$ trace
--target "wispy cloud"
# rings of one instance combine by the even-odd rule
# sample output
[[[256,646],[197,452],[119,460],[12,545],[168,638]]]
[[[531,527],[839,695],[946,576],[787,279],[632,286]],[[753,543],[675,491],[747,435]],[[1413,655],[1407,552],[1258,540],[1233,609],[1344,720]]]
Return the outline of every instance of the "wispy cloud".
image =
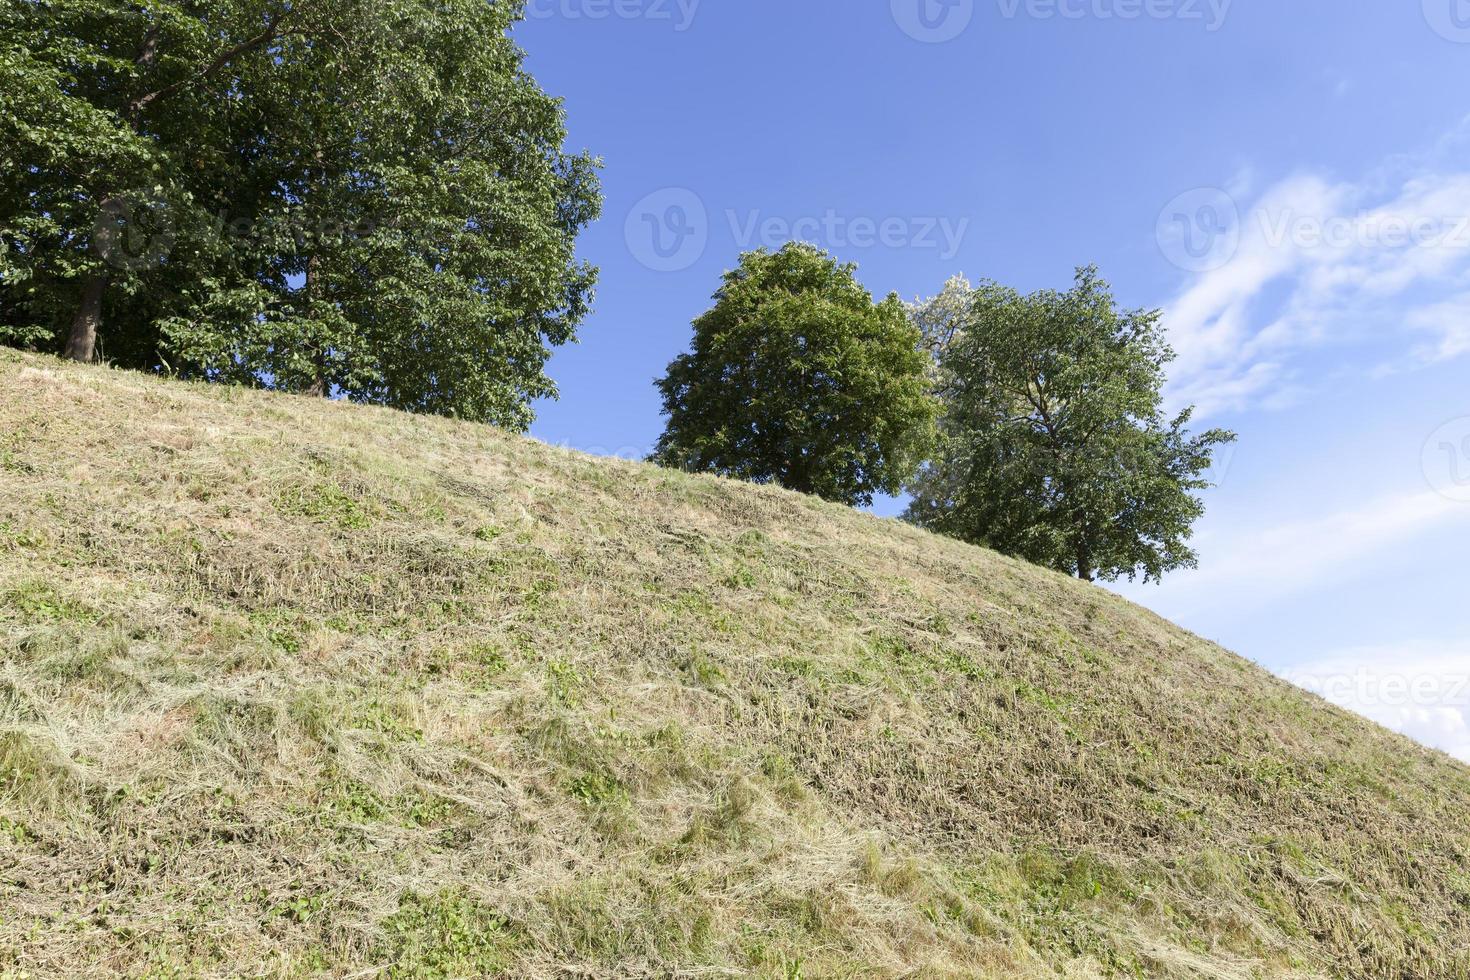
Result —
[[[1180,227],[1166,233],[1208,238],[1218,255],[1168,304],[1166,322],[1179,357],[1173,371],[1172,400],[1199,405],[1201,414],[1257,406],[1268,394],[1278,402],[1299,376],[1294,363],[1304,351],[1358,344],[1370,349],[1363,373],[1405,370],[1470,353],[1470,293],[1458,292],[1470,271],[1470,172],[1441,166],[1441,158],[1464,143],[1459,130],[1419,158],[1397,157],[1357,182],[1343,182],[1312,174],[1292,175],[1254,196],[1242,193],[1251,181],[1237,181],[1206,206],[1173,215]],[[1389,340],[1401,340],[1401,351],[1386,354],[1371,348]],[[1167,253],[1181,243],[1162,239]]]
[[[1389,362],[1379,368],[1381,374],[1414,366],[1457,358],[1470,352],[1470,292],[1465,292],[1444,301],[1412,311],[1404,321],[1409,329],[1427,338],[1417,343],[1405,358],[1398,362]]]
[[[1277,602],[1296,594],[1360,574],[1374,566],[1367,559],[1384,550],[1402,545],[1434,529],[1470,525],[1470,509],[1462,502],[1432,491],[1385,496],[1369,503],[1317,517],[1254,528],[1232,528],[1229,535],[1217,532],[1202,534],[1196,544],[1204,558],[1200,571],[1176,573],[1160,587],[1119,587],[1123,593],[1173,616],[1185,616],[1216,605],[1226,595],[1234,609],[1245,610]]]

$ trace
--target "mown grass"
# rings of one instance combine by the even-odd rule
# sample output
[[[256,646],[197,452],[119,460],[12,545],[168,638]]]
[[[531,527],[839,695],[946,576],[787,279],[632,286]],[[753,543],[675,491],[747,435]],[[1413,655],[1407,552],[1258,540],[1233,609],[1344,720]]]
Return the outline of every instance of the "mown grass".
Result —
[[[3,976],[580,976],[1352,978],[1442,980],[1470,976],[1470,771],[1340,711],[1106,593],[986,552],[788,493],[571,454],[476,425],[167,381],[0,352],[0,965]]]

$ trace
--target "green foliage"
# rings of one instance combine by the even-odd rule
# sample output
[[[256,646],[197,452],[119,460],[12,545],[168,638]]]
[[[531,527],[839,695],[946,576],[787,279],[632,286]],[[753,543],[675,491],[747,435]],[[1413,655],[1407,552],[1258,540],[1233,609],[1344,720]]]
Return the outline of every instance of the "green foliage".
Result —
[[[373,517],[371,508],[336,485],[326,484],[317,484],[309,487],[291,486],[283,489],[277,497],[277,508],[283,513],[307,518],[318,522],[335,524],[344,530],[364,529],[372,525]]]
[[[59,620],[83,621],[88,618],[88,610],[79,603],[63,595],[47,582],[27,581],[7,589],[0,597],[0,614],[11,611],[19,614],[22,621],[36,621]]]
[[[937,354],[938,383],[944,408],[940,451],[915,481],[908,518],[922,526],[1082,577],[1159,579],[1165,572],[1197,564],[1186,542],[1204,507],[1193,491],[1205,489],[1215,447],[1235,441],[1235,434],[1217,429],[1192,437],[1186,430],[1192,408],[1168,420],[1162,412],[1164,368],[1175,356],[1164,341],[1159,312],[1118,310],[1107,284],[1091,266],[1079,270],[1070,292],[1043,291],[1028,296],[989,282],[972,290],[956,283],[916,314]],[[956,291],[969,295],[955,304]]]
[[[877,304],[855,278],[855,265],[842,265],[816,247],[794,243],[773,254],[762,249],[742,255],[739,268],[726,274],[712,309],[694,322],[693,351],[676,358],[658,384],[669,420],[653,459],[665,465],[768,483],[850,504],[869,504],[875,493],[896,493],[915,470],[930,446],[937,409],[926,391],[926,360],[919,349],[919,333],[908,323],[896,295]]]
[[[626,788],[614,777],[606,773],[597,772],[582,775],[572,780],[568,785],[568,793],[590,808],[603,808],[616,806],[627,802],[629,798]]]
[[[575,238],[601,209],[594,158],[564,152],[564,112],[524,69],[523,54],[509,36],[523,4],[454,0],[226,0],[208,4],[165,2],[134,8],[93,0],[18,0],[0,12],[0,173],[0,341],[59,352],[96,286],[99,353],[124,366],[351,399],[526,428],[532,400],[556,394],[543,369],[551,347],[569,342],[589,306],[596,271],[575,259]]]
[[[436,896],[404,895],[397,912],[382,923],[383,944],[379,954],[389,965],[387,975],[392,977],[443,978],[498,975],[505,970],[519,941],[517,931],[507,919],[467,895],[447,891]]]
[[[176,2],[151,3],[146,10],[95,0],[17,1],[0,12],[0,175],[0,341],[58,350],[86,281],[102,278],[111,283],[108,300],[115,307],[142,307],[139,292],[147,280],[162,296],[176,281],[160,274],[148,248],[126,240],[111,222],[143,202],[167,201],[187,225],[203,212],[179,177],[187,170],[198,176],[217,174],[224,161],[214,152],[220,117],[199,87],[180,83],[216,54],[206,22],[225,40],[243,37],[260,4],[214,5],[207,19]],[[136,104],[148,94],[172,87],[170,113],[151,113]],[[111,333],[109,351],[139,346],[130,321]],[[193,154],[176,154],[190,138],[194,143]]]

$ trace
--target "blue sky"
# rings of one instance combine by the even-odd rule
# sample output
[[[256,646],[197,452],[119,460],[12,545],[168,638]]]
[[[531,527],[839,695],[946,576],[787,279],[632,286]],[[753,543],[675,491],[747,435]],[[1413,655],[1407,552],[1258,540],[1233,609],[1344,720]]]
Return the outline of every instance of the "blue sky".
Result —
[[[1202,423],[1236,428],[1242,441],[1221,465],[1197,539],[1202,568],[1152,587],[1120,586],[1119,591],[1211,639],[1418,738],[1470,758],[1470,184],[1470,1],[1212,0],[530,0],[529,19],[516,30],[537,79],[567,102],[572,143],[605,157],[606,216],[584,236],[583,255],[603,268],[596,306],[577,346],[558,352],[550,366],[563,397],[539,406],[537,437],[597,453],[642,456],[662,430],[653,380],[688,342],[691,324],[741,250],[797,237],[859,264],[859,276],[876,295],[931,296],[955,273],[1027,289],[1067,286],[1075,265],[1097,262],[1125,305],[1161,307],[1177,350],[1170,399],[1199,406]]]

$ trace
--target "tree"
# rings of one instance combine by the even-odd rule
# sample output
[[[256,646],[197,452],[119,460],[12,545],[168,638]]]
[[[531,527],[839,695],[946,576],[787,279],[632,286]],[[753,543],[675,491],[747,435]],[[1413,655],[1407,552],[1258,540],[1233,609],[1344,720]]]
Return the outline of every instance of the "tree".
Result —
[[[1215,447],[1235,441],[1235,434],[1217,428],[1192,437],[1186,431],[1192,408],[1167,420],[1162,409],[1166,366],[1175,356],[1164,340],[1159,311],[1121,311],[1095,267],[1078,269],[1074,286],[1067,292],[1044,291],[1027,296],[990,282],[973,289],[961,281],[952,282],[943,296],[913,309],[917,321],[944,325],[928,332],[936,348],[939,395],[944,407],[939,451],[914,482],[908,519],[928,528],[1091,580],[1143,576],[1145,582],[1198,562],[1187,541],[1204,507],[1193,492],[1205,489]],[[956,294],[969,293],[955,318]]]
[[[666,465],[767,483],[853,505],[870,503],[875,493],[896,493],[915,470],[930,445],[937,408],[927,393],[927,359],[896,295],[877,304],[856,280],[854,265],[843,265],[814,246],[793,243],[774,253],[762,249],[745,254],[714,296],[715,306],[694,322],[693,350],[676,358],[658,384],[668,422],[653,458]]]
[[[222,126],[235,109],[231,74],[244,58],[268,56],[269,47],[298,22],[296,11],[284,3],[242,0],[206,5],[165,0],[145,6],[96,0],[13,0],[0,15],[0,82],[9,97],[0,108],[0,139],[6,146],[0,198],[0,238],[6,249],[0,284],[8,294],[0,335],[13,342],[52,348],[80,361],[95,359],[105,312],[136,308],[139,295],[149,294],[143,306],[155,309],[171,285],[189,277],[185,266],[200,267],[200,241],[177,241],[177,228],[202,227],[203,203],[193,193],[212,182],[227,195],[232,176]],[[137,332],[157,329],[132,317],[120,317],[108,347],[139,347]]]
[[[565,152],[564,112],[524,69],[522,53],[509,36],[523,4],[464,0],[224,0],[128,6],[99,0],[23,0],[7,9],[0,75],[28,97],[0,110],[0,134],[22,157],[0,191],[0,335],[90,360],[100,339],[115,362],[194,376],[360,400],[526,428],[532,399],[556,394],[543,369],[551,347],[571,341],[590,304],[596,271],[575,259],[575,239],[601,208],[594,159]],[[118,241],[145,245],[122,253]]]

